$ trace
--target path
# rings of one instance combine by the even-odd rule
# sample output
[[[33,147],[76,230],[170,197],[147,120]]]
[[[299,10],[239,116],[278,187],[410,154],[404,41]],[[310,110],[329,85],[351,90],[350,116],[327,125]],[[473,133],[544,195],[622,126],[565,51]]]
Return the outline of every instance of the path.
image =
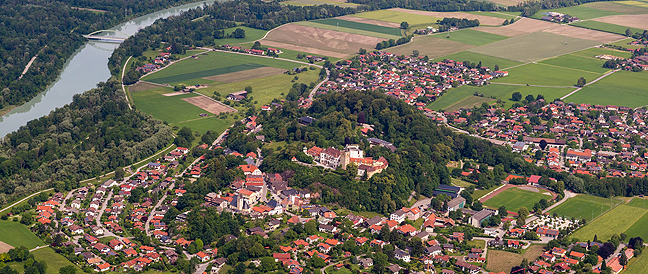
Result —
[[[19,80],[23,78],[23,77],[29,69],[38,56],[38,54],[37,54],[33,57],[32,57],[17,80]]]
[[[588,83],[587,83],[582,87],[580,87],[564,96],[559,99],[563,100],[568,97],[581,90],[582,88],[592,84],[614,73],[620,70],[621,69],[617,69],[606,73],[598,78]]]
[[[53,190],[55,188],[50,188],[48,189],[42,190],[34,193],[6,207],[0,210],[0,214],[1,213],[10,208],[11,208],[16,205],[32,197],[41,193],[42,192]]]
[[[321,86],[323,84],[329,80],[330,73],[328,69],[326,69],[326,74],[327,74],[326,78],[319,83],[313,88],[308,97],[308,98],[312,103],[314,95]]]
[[[547,209],[543,210],[543,213],[545,213],[558,206],[566,201],[567,201],[567,199],[577,196],[577,194],[567,190],[565,190],[564,193],[564,198],[559,201],[546,208]]]
[[[125,73],[126,67],[130,60],[131,60],[132,56],[129,56],[123,67],[121,78],[121,82],[122,88],[123,91],[127,102],[130,110],[132,110],[132,107],[126,91],[125,88],[125,86],[123,80]]]
[[[43,246],[38,246],[34,248],[29,250],[29,252],[32,252],[37,250],[40,249],[44,248],[49,247],[49,245],[45,245]]]

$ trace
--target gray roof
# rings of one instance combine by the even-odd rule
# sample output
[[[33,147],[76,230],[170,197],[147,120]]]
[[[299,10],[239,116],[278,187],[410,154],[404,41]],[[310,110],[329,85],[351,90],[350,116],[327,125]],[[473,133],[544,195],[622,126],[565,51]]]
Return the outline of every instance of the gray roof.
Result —
[[[489,210],[482,210],[472,216],[472,218],[473,218],[480,221],[494,214],[493,213],[493,212]]]

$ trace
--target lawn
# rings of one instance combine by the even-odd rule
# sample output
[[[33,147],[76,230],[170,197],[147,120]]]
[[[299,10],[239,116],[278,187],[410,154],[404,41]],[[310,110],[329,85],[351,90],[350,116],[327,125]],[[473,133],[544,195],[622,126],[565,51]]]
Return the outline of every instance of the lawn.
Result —
[[[1,241],[14,247],[24,246],[30,249],[40,246],[45,245],[42,241],[25,226],[17,222],[9,221],[0,221],[0,241]]]
[[[452,89],[427,106],[429,108],[435,110],[444,110],[448,108],[453,107],[470,97],[474,97],[475,92],[482,94],[487,98],[494,97],[501,100],[505,103],[504,107],[507,108],[511,106],[516,102],[510,100],[514,92],[520,92],[523,98],[530,94],[536,96],[541,93],[547,101],[562,97],[575,89],[576,88],[559,88],[537,87],[525,86],[507,85],[491,84],[482,87],[470,86],[466,85],[455,89]],[[510,75],[504,78],[510,77]]]
[[[393,39],[397,40],[401,37],[400,34],[398,36],[393,34],[388,34],[360,29],[351,28],[343,26],[341,23],[340,26],[319,23],[320,20],[316,21],[309,21],[295,22],[294,24],[311,27],[324,29],[337,31],[356,34],[387,39]],[[362,23],[350,22],[352,21],[337,20],[343,22],[348,22],[358,24]],[[329,20],[328,18],[323,20]]]
[[[495,65],[499,65],[500,71],[509,67],[521,64],[520,62],[491,56],[476,53],[468,51],[461,52],[438,58],[436,59],[439,60],[450,59],[458,62],[469,61],[473,63],[477,63],[482,62],[482,65],[494,69]]]
[[[584,5],[580,5],[574,6],[564,8],[554,9],[542,10],[534,14],[532,17],[533,18],[539,19],[544,16],[542,13],[550,11],[557,12],[570,15],[578,18],[584,20],[606,16],[615,15],[619,15],[620,13],[612,11],[600,9],[595,8]]]
[[[397,28],[394,28],[382,26],[363,23],[332,18],[327,19],[322,19],[313,21],[309,21],[315,23],[337,27],[337,26],[345,28],[358,30],[377,33],[390,35],[392,36],[401,37],[401,30]]]
[[[648,229],[646,229],[648,226],[648,214],[644,214],[641,218],[634,223],[629,229],[625,231],[625,234],[629,237],[640,237],[643,239],[648,239]]]
[[[310,71],[300,73],[296,75],[292,75],[282,74],[238,82],[214,85],[197,91],[210,97],[214,91],[217,91],[223,95],[242,90],[247,86],[251,86],[253,88],[253,92],[247,96],[252,96],[258,110],[261,106],[269,103],[275,98],[283,99],[294,83],[304,83],[308,85],[313,82],[319,82],[319,70],[308,70]],[[299,77],[297,81],[293,82],[292,81],[295,77]]]
[[[592,240],[595,234],[600,241],[606,241],[614,234],[619,234],[627,230],[645,214],[648,210],[625,205],[619,205],[578,230],[571,235],[574,238],[583,241]]]
[[[645,273],[645,270],[648,269],[648,256],[647,254],[643,254],[638,257],[631,259],[628,264],[627,267],[626,271],[622,272],[625,274],[641,274]]]
[[[235,122],[233,116],[238,114],[234,113],[229,115],[227,119],[221,119],[217,117],[208,117],[200,119],[188,121],[184,121],[175,123],[170,123],[169,126],[178,126],[179,128],[186,127],[184,126],[191,128],[192,131],[198,131],[201,135],[208,131],[211,131],[220,134],[232,124]],[[241,115],[238,116],[241,118]]]
[[[579,220],[586,219],[588,222],[599,215],[606,210],[610,208],[610,199],[583,194],[580,194],[570,199],[549,211],[551,214],[555,213],[561,216],[573,217]],[[615,205],[623,201],[616,199],[612,199],[612,205]]]
[[[525,207],[531,210],[535,204],[542,199],[550,200],[552,196],[544,194],[540,192],[534,192],[517,188],[509,188],[500,193],[484,202],[482,203],[486,206],[493,208],[498,208],[501,206],[505,206],[508,211],[517,212],[521,207]]]
[[[138,109],[154,117],[167,122],[171,124],[184,121],[201,118],[199,115],[208,112],[181,99],[186,98],[194,97],[199,95],[191,93],[173,96],[165,96],[161,94],[169,92],[170,88],[161,88],[151,90],[132,92],[133,102]]]
[[[358,17],[389,22],[401,24],[399,23],[406,21],[410,26],[410,28],[418,27],[420,28],[424,28],[428,26],[436,26],[437,21],[442,19],[435,17],[406,13],[397,11],[389,10],[379,10],[368,12],[356,14],[352,16]]]
[[[632,199],[627,205],[641,208],[646,209],[648,209],[648,199],[644,198],[638,198],[636,197]]]
[[[476,200],[480,198],[499,187],[499,185],[495,185],[487,189],[476,189],[471,196],[472,196],[474,200]]]
[[[434,36],[441,36],[446,39],[453,41],[478,46],[484,45],[509,38],[505,36],[483,32],[475,30],[469,29],[461,29],[463,30],[454,31],[449,34],[449,38],[446,38],[448,34],[446,33],[440,33]]]
[[[509,272],[513,266],[519,265],[525,257],[529,262],[533,261],[543,253],[543,245],[531,245],[528,249],[521,251],[524,253],[520,254],[497,250],[489,250],[488,252],[487,261],[488,263],[486,268],[490,271],[497,272]]]
[[[226,35],[234,32],[238,28],[242,28],[245,32],[245,38],[237,39],[238,38],[233,38],[215,39],[215,43],[219,45],[223,45],[228,44],[232,45],[236,44],[252,42],[261,39],[265,35],[267,31],[265,30],[256,29],[243,26],[236,27],[230,28],[224,30]]]
[[[619,71],[602,79],[594,84],[587,86],[578,92],[565,99],[569,102],[596,104],[614,105],[630,107],[638,107],[648,105],[648,96],[646,96],[646,88],[648,85],[648,72],[639,72]]]
[[[66,266],[71,265],[75,265],[68,260],[68,259],[57,253],[51,248],[47,247],[31,252],[33,254],[36,261],[40,261],[42,260],[46,262],[47,266],[47,274],[58,274],[60,268]],[[81,269],[75,267],[78,273],[82,273]]]
[[[451,181],[453,185],[465,188],[467,188],[471,186],[474,186],[474,184],[457,178],[452,177],[451,180]]]
[[[473,107],[480,106],[484,103],[490,104],[496,101],[496,100],[491,98],[478,96],[469,96],[445,108],[446,111],[450,111],[450,112],[462,109],[472,109]]]
[[[414,50],[418,50],[421,56],[427,56],[430,58],[435,58],[461,52],[473,48],[475,46],[458,42],[443,38],[439,35],[430,35],[426,36],[416,36],[412,42],[399,46],[386,49],[388,51],[398,55],[411,55]]]
[[[577,54],[568,54],[545,60],[539,63],[580,70],[596,73],[604,73],[610,70],[602,67],[606,60],[595,58],[595,55],[583,56],[585,54]]]
[[[206,55],[199,55],[197,59],[190,58],[174,64],[164,69],[144,77],[142,80],[158,83],[177,84],[181,82],[188,85],[193,84],[211,83],[211,81],[199,78],[250,69],[266,66],[286,69],[290,69],[301,66],[293,62],[273,59],[246,54],[238,54],[226,52],[210,52]],[[198,82],[185,82],[193,79],[200,81]]]
[[[585,21],[573,23],[569,25],[590,29],[602,31],[619,34],[624,36],[626,29],[630,29],[634,32],[643,32],[643,30],[635,28],[629,27],[613,24],[608,23],[589,20],[590,21]]]
[[[587,80],[594,80],[604,73],[597,73],[575,68],[567,68],[551,64],[539,63],[533,63],[508,69],[509,75],[504,77],[493,80],[492,82],[506,83],[523,84],[549,86],[559,86],[563,87],[575,85],[577,81],[580,77],[584,77]],[[563,64],[564,62],[557,60],[559,64]],[[552,63],[556,61],[548,61]]]
[[[535,32],[529,34],[518,36],[470,49],[470,51],[487,55],[523,62],[535,61],[577,51],[600,44],[599,42],[574,38],[568,38],[565,36],[543,32]]]

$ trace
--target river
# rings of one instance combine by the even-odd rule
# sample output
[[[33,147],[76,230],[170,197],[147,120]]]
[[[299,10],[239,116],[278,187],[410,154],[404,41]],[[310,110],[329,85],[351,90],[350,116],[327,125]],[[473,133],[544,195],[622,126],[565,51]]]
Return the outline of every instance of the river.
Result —
[[[0,118],[0,138],[16,130],[21,126],[32,120],[48,114],[52,111],[71,102],[74,95],[82,93],[95,87],[99,82],[106,81],[111,75],[108,68],[108,59],[119,44],[97,41],[88,41],[75,52],[67,61],[58,78],[44,91],[28,102],[12,110]],[[117,33],[108,33],[107,36],[131,36],[139,30],[152,24],[158,19],[172,16],[208,3],[213,3],[215,0],[207,0],[166,9],[136,18],[116,26],[110,29],[118,31]]]

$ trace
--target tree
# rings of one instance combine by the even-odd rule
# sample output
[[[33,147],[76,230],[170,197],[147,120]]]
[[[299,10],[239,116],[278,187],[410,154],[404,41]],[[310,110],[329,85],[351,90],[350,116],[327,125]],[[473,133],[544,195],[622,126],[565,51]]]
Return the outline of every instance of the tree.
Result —
[[[420,53],[419,50],[413,50],[413,54],[411,54],[415,57],[418,57]]]
[[[542,150],[546,150],[545,149],[547,146],[547,141],[544,139],[542,139],[539,144],[539,145]]]
[[[362,55],[366,54],[367,50],[363,48],[360,48],[358,52],[361,56]]]
[[[125,170],[124,172],[123,168],[120,167],[116,169],[114,175],[115,180],[117,180],[118,181],[123,179],[125,175]]]
[[[625,253],[625,252],[622,251],[621,253],[621,257],[619,259],[619,264],[623,266],[626,266],[628,262],[628,259]]]
[[[261,49],[261,45],[259,41],[257,41],[253,44],[252,49]]]
[[[525,99],[526,100],[529,102],[531,102],[535,101],[535,99],[533,95],[531,94],[530,94],[526,96]]]
[[[500,67],[499,69],[499,65],[496,64],[494,67],[495,72],[496,71],[499,71]]]
[[[237,28],[232,34],[233,37],[239,39],[245,38],[246,37],[245,30],[240,28]]]
[[[518,211],[518,216],[523,216],[525,219],[529,214],[529,210],[525,207],[521,207]]]
[[[409,27],[409,23],[405,21],[404,21],[400,23],[400,28],[403,29],[408,29]]]
[[[625,30],[625,32],[626,36],[631,37],[633,36],[633,33],[629,28]]]
[[[577,82],[576,86],[581,87],[585,86],[586,82],[586,81],[584,77],[580,77],[577,81]]]
[[[60,268],[59,271],[60,274],[76,274],[76,269],[73,265],[69,265]]]
[[[512,95],[512,96],[511,100],[516,101],[520,101],[522,98],[522,96],[520,92],[514,92]]]

